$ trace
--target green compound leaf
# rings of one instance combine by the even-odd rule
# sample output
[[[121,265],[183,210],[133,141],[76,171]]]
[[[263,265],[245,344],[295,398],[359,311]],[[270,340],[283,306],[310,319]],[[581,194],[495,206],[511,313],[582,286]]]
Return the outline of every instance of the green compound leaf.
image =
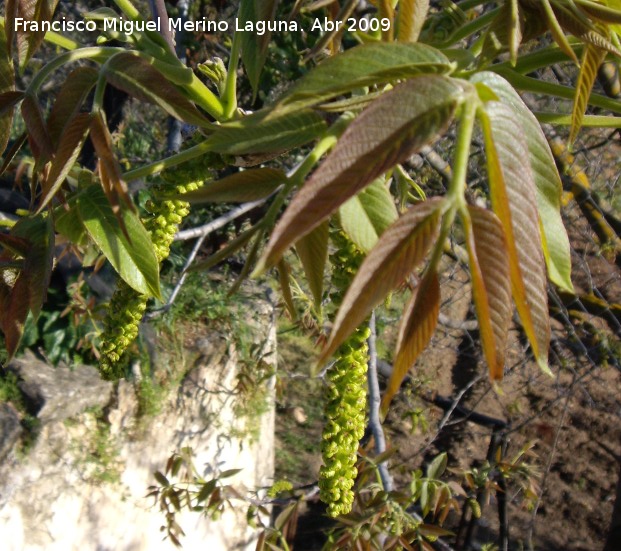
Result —
[[[447,74],[451,72],[452,66],[448,58],[438,50],[426,45],[415,43],[383,43],[364,44],[348,50],[341,54],[327,59],[298,81],[296,85],[283,96],[277,105],[277,110],[286,110],[299,109],[323,103],[330,98],[367,86],[371,86],[396,80],[409,78],[417,75],[434,73]]]
[[[398,218],[398,213],[391,194],[386,186],[383,178],[378,178],[355,196],[341,206],[339,210],[340,225],[350,238],[363,252],[367,252],[373,248],[382,232]]]
[[[322,116],[310,110],[305,110],[297,113],[283,115],[270,109],[265,109],[257,112],[236,121],[223,124],[210,136],[206,142],[210,150],[221,154],[238,155],[244,155],[268,153],[280,153],[310,142],[322,134],[327,127]]]
[[[319,360],[319,364],[325,362],[345,339],[358,327],[376,305],[391,291],[400,285],[416,268],[423,260],[430,246],[436,240],[442,207],[445,203],[440,199],[431,199],[412,207],[400,218],[384,232],[381,238],[366,257],[347,291],[333,324],[332,332]]]
[[[142,101],[157,105],[163,109],[170,115],[180,120],[202,127],[211,126],[209,120],[201,114],[192,102],[173,84],[159,71],[146,60],[130,53],[119,53],[106,62],[103,70],[108,82],[117,88]]]
[[[512,291],[520,319],[536,359],[541,369],[549,374],[548,355],[550,332],[547,302],[547,282],[537,206],[535,183],[528,159],[529,152],[519,117],[514,110],[499,102],[488,102],[485,106],[485,111],[480,113],[485,141],[492,206],[501,223],[506,236]]]
[[[333,150],[298,193],[291,203],[272,233],[270,241],[257,271],[273,265],[289,246],[316,227],[343,204],[387,170],[406,159],[446,130],[463,96],[463,86],[446,76],[426,75],[413,78],[399,85],[376,100],[352,122]]]
[[[178,198],[193,203],[226,202],[247,202],[262,199],[268,196],[287,180],[287,176],[282,170],[270,168],[261,168],[242,171],[216,181],[207,183],[198,189],[178,196]]]
[[[571,280],[571,261],[569,241],[560,213],[561,204],[562,184],[551,149],[538,121],[514,89],[503,77],[491,72],[483,72],[474,76],[470,81],[476,84],[483,84],[486,90],[503,103],[511,108],[519,120],[528,148],[528,154],[537,192],[537,205],[543,235],[544,253],[550,280],[562,289],[573,292],[573,286]]]
[[[120,206],[120,215],[131,241],[126,237],[116,216],[101,187],[96,184],[85,189],[75,200],[79,215],[88,233],[124,281],[135,290],[142,294],[156,297],[161,297],[159,278],[159,266],[149,234],[142,224],[137,215],[127,208]]]

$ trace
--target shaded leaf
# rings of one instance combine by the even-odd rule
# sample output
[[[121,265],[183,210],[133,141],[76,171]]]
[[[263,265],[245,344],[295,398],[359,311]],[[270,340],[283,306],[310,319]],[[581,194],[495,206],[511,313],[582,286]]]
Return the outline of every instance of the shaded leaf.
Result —
[[[52,145],[44,119],[43,114],[36,97],[31,95],[26,95],[23,100],[21,106],[21,112],[28,131],[28,138],[31,149],[38,164],[45,164],[52,154]]]
[[[50,169],[46,179],[42,187],[42,194],[37,212],[41,212],[53,197],[63,182],[76,161],[79,155],[88,133],[90,122],[90,115],[86,113],[78,113],[68,124],[61,136],[56,153],[51,163]]]
[[[440,302],[440,291],[438,277],[434,270],[425,275],[411,299],[404,312],[399,330],[395,360],[389,381],[382,399],[381,410],[385,416],[392,399],[398,391],[405,377],[427,345],[430,341],[436,328],[438,319]]]
[[[55,238],[51,217],[46,215],[39,215],[32,217],[19,219],[10,231],[13,236],[27,240],[30,246],[27,254],[24,259],[23,267],[17,282],[23,280],[27,288],[28,300],[28,306],[35,319],[39,316],[42,305],[46,297],[53,266]]]
[[[237,155],[244,155],[260,153],[283,152],[312,141],[324,132],[326,125],[322,117],[313,111],[307,110],[298,113],[285,115],[274,114],[271,110],[263,110],[233,122],[222,124],[206,141],[211,151],[224,154]]]
[[[589,97],[597,76],[597,72],[600,65],[606,56],[606,52],[591,44],[587,44],[584,49],[578,79],[576,86],[576,92],[572,112],[572,122],[568,141],[570,145],[574,142],[581,127]]]
[[[538,363],[542,370],[549,372],[547,360],[550,335],[547,301],[547,284],[536,200],[536,190],[528,157],[529,153],[520,121],[514,111],[500,102],[488,102],[485,107],[485,114],[482,118],[488,166],[492,206],[502,224],[507,240],[512,292],[521,321]]]
[[[99,185],[94,185],[87,188],[76,197],[76,206],[81,219],[88,233],[124,281],[130,286],[140,293],[151,296],[160,297],[159,273],[159,266],[150,236],[135,213],[126,208],[120,208],[116,215]],[[123,231],[117,217],[122,218],[124,226],[131,237],[131,242]]]
[[[510,321],[512,316],[511,285],[506,242],[502,225],[496,216],[490,211],[470,205],[467,212],[462,212],[471,276],[473,295],[484,354],[487,362],[492,380],[499,380],[504,376],[505,352]]]
[[[107,81],[117,88],[140,100],[158,105],[170,115],[178,119],[194,125],[205,127],[211,124],[207,118],[203,116],[189,99],[161,73],[144,59],[130,53],[123,52],[116,55],[104,64],[104,71]]]
[[[13,92],[14,86],[14,72],[12,60],[9,54],[9,47],[4,22],[0,21],[0,153],[4,151],[10,136],[13,117],[14,106],[19,99],[21,99],[21,94],[17,92]]]
[[[331,334],[319,360],[320,365],[331,356],[338,347],[360,324],[377,304],[391,291],[400,285],[416,268],[423,260],[429,248],[436,238],[438,230],[441,212],[444,202],[440,199],[432,199],[410,208],[407,212],[385,231],[382,237],[364,260],[345,295],[334,322]]]
[[[483,72],[473,77],[472,82],[480,82],[489,87],[500,101],[510,107],[518,116],[528,148],[528,153],[537,191],[537,205],[543,232],[544,251],[550,280],[563,289],[573,293],[573,286],[571,280],[571,261],[569,241],[560,213],[562,188],[562,182],[551,149],[539,123],[515,90],[505,79],[498,75],[488,72]]]
[[[25,322],[29,311],[29,292],[28,283],[24,277],[18,277],[8,294],[4,300],[4,304],[2,320],[2,328],[5,340],[5,345],[9,358],[12,358],[17,350],[23,334]],[[0,272],[0,278],[5,273]]]
[[[73,119],[75,115],[80,109],[97,80],[98,76],[98,71],[91,67],[79,67],[71,72],[67,77],[60,90],[52,107],[47,123],[48,132],[52,143],[57,143],[61,137],[63,130],[69,121]]]
[[[241,171],[216,181],[207,183],[197,190],[183,194],[183,199],[191,203],[222,202],[247,202],[262,199],[268,196],[287,180],[286,174],[281,169],[265,168],[260,168],[249,170]]]
[[[406,159],[443,132],[447,128],[462,97],[463,91],[460,85],[447,77],[430,75],[416,77],[403,83],[383,95],[368,107],[347,129],[333,150],[295,197],[275,228],[260,264],[261,269],[272,265],[291,244],[316,227],[344,203],[385,171]]]
[[[282,259],[277,264],[278,275],[281,291],[286,308],[292,320],[297,320],[297,313],[293,299],[290,283],[290,269],[288,263]]]
[[[448,73],[452,70],[449,60],[439,51],[427,45],[407,43],[387,43],[383,42],[360,45],[336,56],[328,58],[300,79],[281,99],[277,105],[277,109],[290,110],[316,105],[334,97],[359,88],[430,73]]]
[[[316,309],[320,309],[323,295],[324,274],[328,256],[329,230],[329,223],[326,221],[301,239],[296,244],[296,250],[301,261],[308,284],[312,293]]]
[[[259,78],[265,62],[272,33],[268,30],[262,34],[251,32],[243,32],[242,37],[241,54],[243,64],[256,97]],[[240,6],[239,17],[242,28],[246,22],[270,21],[275,19],[278,0],[242,0]]]
[[[339,210],[339,217],[342,228],[350,238],[363,252],[367,252],[373,248],[382,232],[398,218],[397,210],[392,197],[382,178],[378,178],[368,186],[341,206]]]

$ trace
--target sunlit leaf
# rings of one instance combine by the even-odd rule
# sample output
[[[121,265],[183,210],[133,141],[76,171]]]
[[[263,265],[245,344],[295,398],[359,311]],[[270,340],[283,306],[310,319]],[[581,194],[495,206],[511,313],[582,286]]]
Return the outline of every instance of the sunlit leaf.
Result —
[[[282,170],[270,168],[259,168],[255,169],[242,171],[213,182],[208,182],[197,190],[183,194],[183,199],[191,203],[226,202],[247,202],[265,198],[275,191],[278,187],[288,179]]]
[[[333,324],[332,332],[319,361],[320,365],[331,356],[338,347],[362,322],[376,305],[383,300],[388,293],[396,288],[420,265],[437,235],[441,213],[444,202],[440,199],[431,199],[411,208],[383,233],[382,237],[366,257],[346,293]]]
[[[301,111],[297,113],[277,116],[270,110],[266,109],[232,122],[221,125],[207,140],[210,150],[218,153],[234,155],[244,155],[260,153],[284,152],[314,140],[327,128],[323,118],[318,114],[310,110]]]
[[[334,97],[359,88],[411,77],[424,73],[448,73],[452,70],[449,60],[439,51],[429,46],[416,43],[382,43],[362,44],[325,60],[298,81],[279,101],[278,108],[286,110],[295,109],[316,105]]]
[[[471,205],[467,211],[462,213],[462,221],[464,226],[470,269],[474,302],[479,326],[483,350],[492,380],[499,380],[504,376],[505,352],[510,321],[512,316],[511,285],[506,241],[502,225],[493,212]]]
[[[76,205],[81,219],[90,236],[125,282],[140,293],[151,296],[160,297],[159,272],[159,266],[150,236],[135,213],[126,208],[120,208],[119,214],[128,233],[131,237],[131,242],[126,236],[110,204],[100,186],[93,185],[81,192],[76,199]]]
[[[398,20],[398,38],[399,42],[415,42],[417,41],[424,23],[426,19],[430,4],[429,0],[402,0],[399,5]]]
[[[41,212],[53,197],[63,182],[76,161],[79,155],[89,130],[90,120],[90,115],[86,113],[79,113],[68,124],[61,136],[59,141],[57,150],[51,163],[50,169],[46,179],[42,187],[42,194],[38,210],[37,212]]]
[[[339,217],[341,226],[350,238],[363,252],[367,252],[373,248],[382,232],[398,218],[397,210],[392,197],[382,178],[378,178],[367,187],[357,194],[339,208]]]
[[[488,102],[485,107],[485,114],[481,116],[485,139],[492,206],[501,222],[507,239],[512,291],[521,322],[541,370],[549,372],[547,360],[550,335],[550,329],[547,304],[547,283],[537,207],[535,183],[529,161],[529,152],[520,121],[514,110],[499,102]]]
[[[571,280],[571,261],[569,241],[560,212],[561,205],[562,183],[551,149],[539,123],[514,89],[505,79],[493,73],[483,72],[475,76],[471,81],[483,83],[490,88],[499,100],[510,107],[517,115],[527,143],[530,162],[537,190],[537,205],[543,232],[544,250],[549,276],[552,282],[570,292],[574,292]]]
[[[46,33],[41,23],[51,21],[59,0],[16,0],[17,8],[16,16],[21,18],[25,21],[37,23],[37,31],[33,31],[34,26],[16,28],[18,57],[20,70],[24,68],[27,63],[37,50],[44,39]]]
[[[347,129],[333,150],[295,197],[274,230],[259,269],[271,266],[291,244],[316,227],[344,203],[376,178],[394,165],[403,161],[446,130],[463,95],[462,87],[448,77],[429,75],[411,78],[380,97],[364,111]]]
[[[324,274],[328,256],[329,230],[329,223],[326,221],[312,231],[297,242],[295,247],[301,261],[307,281],[314,299],[315,307],[320,309],[323,294]]]
[[[555,41],[564,53],[578,65],[579,63],[575,53],[571,47],[567,38],[557,19],[557,15],[554,11],[549,0],[540,0],[544,15],[547,21],[549,29]]]
[[[572,112],[572,123],[568,140],[570,145],[574,142],[581,127],[586,108],[587,103],[597,76],[597,72],[600,65],[606,56],[606,52],[590,44],[586,44],[581,61],[580,70],[576,87],[576,92]]]
[[[104,65],[106,79],[115,87],[142,101],[149,102],[159,106],[172,116],[180,120],[199,126],[210,126],[209,120],[201,114],[191,101],[173,84],[153,66],[142,58],[129,53],[122,52],[116,55]]]
[[[438,319],[440,303],[440,288],[436,271],[430,271],[422,280],[405,309],[399,330],[396,353],[392,371],[386,389],[382,398],[381,409],[385,415],[392,399],[398,391],[405,377],[414,364],[416,360],[429,343],[435,331]]]
[[[448,462],[448,457],[446,451],[436,456],[433,460],[428,466],[426,470],[426,474],[427,478],[432,479],[438,479],[445,473]]]

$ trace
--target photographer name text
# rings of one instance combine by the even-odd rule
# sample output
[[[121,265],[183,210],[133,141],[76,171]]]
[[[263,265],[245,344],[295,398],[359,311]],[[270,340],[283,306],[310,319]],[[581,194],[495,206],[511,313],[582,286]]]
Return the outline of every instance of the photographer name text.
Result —
[[[16,32],[54,32],[58,33],[73,32],[93,32],[97,31],[121,33],[128,35],[138,32],[152,31],[161,32],[163,26],[160,20],[150,21],[140,21],[128,20],[120,17],[115,19],[109,18],[103,20],[103,27],[100,29],[96,21],[88,19],[74,21],[64,18],[59,20],[38,22],[21,18],[14,18],[14,28]],[[254,33],[260,36],[270,32],[300,32],[304,30],[297,21],[274,20],[262,21],[243,21],[237,18],[233,21],[204,19],[194,21],[184,20],[180,18],[170,18],[167,25],[169,33],[182,31],[211,33],[233,31]],[[309,30],[314,31],[327,32],[344,28],[351,32],[360,31],[387,31],[390,27],[390,19],[374,19],[370,20],[351,18],[345,21],[334,21],[326,17],[314,19]]]

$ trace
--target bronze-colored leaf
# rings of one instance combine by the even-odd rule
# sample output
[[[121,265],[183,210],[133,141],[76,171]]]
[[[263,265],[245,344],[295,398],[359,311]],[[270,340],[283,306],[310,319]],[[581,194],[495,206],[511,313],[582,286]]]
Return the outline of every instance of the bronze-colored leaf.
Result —
[[[93,144],[99,160],[98,164],[98,168],[103,189],[112,207],[114,212],[124,229],[124,224],[119,212],[121,199],[134,213],[136,209],[130,196],[129,195],[127,185],[122,179],[120,166],[113,152],[111,136],[101,112],[96,112],[91,115],[90,127],[90,133]]]
[[[297,315],[290,284],[290,269],[288,263],[282,258],[277,265],[280,286],[285,306],[292,320],[297,320]]]
[[[464,225],[470,268],[474,302],[478,319],[483,350],[492,380],[499,380],[503,377],[507,336],[512,313],[511,284],[506,241],[502,225],[493,212],[471,205],[467,211],[462,213],[462,221]]]
[[[364,260],[345,295],[334,322],[332,332],[319,360],[319,364],[325,362],[345,339],[358,327],[376,305],[391,291],[397,287],[420,265],[437,236],[444,203],[442,199],[434,198],[412,207],[382,234],[380,239]]]
[[[528,150],[520,120],[512,109],[500,102],[488,102],[482,117],[488,163],[488,172],[493,210],[501,221],[507,240],[512,290],[513,297],[525,332],[541,370],[549,372],[547,360],[550,337],[550,328],[547,303],[547,283],[534,180],[528,156]]]
[[[22,115],[28,131],[28,138],[31,149],[38,165],[42,165],[46,163],[52,155],[52,145],[43,116],[43,113],[35,96],[28,95],[24,97],[21,107]]]
[[[444,76],[426,75],[413,78],[399,85],[376,100],[349,126],[333,150],[294,198],[274,230],[258,269],[263,269],[274,264],[290,245],[319,225],[343,204],[385,171],[408,158],[422,147],[444,132],[452,120],[455,110],[463,95],[463,88],[455,81]]]
[[[44,39],[46,32],[43,28],[42,23],[51,21],[59,0],[16,0],[17,8],[17,17],[21,17],[24,21],[37,23],[36,27],[31,25],[27,27],[16,29],[19,66],[22,70],[30,59],[38,49]]]
[[[0,154],[4,151],[10,136],[13,117],[13,108],[16,102],[21,99],[21,95],[16,97],[17,92],[13,92],[14,88],[14,72],[12,60],[9,53],[8,33],[6,32],[4,23],[0,20]],[[9,93],[9,98],[4,95]]]
[[[438,319],[440,303],[440,290],[438,278],[436,271],[431,271],[423,278],[416,291],[411,298],[405,310],[399,330],[396,354],[392,372],[382,399],[381,410],[385,415],[392,399],[399,389],[403,380],[431,339],[435,331]]]
[[[67,77],[60,90],[52,107],[47,123],[48,132],[52,143],[57,143],[62,136],[63,130],[69,121],[73,119],[75,115],[80,109],[97,80],[98,76],[98,71],[91,67],[79,67],[71,72]]]
[[[399,27],[398,30],[398,41],[403,42],[416,42],[419,36],[426,18],[429,8],[430,0],[402,0],[399,5],[398,20]]]
[[[5,339],[5,344],[9,357],[12,358],[16,352],[22,337],[25,323],[29,310],[29,288],[25,277],[20,274],[14,284],[11,288],[8,295],[4,301],[5,305],[2,320],[2,329]]]
[[[53,197],[63,182],[76,161],[79,155],[87,136],[90,124],[90,115],[86,113],[78,113],[67,125],[60,137],[58,147],[51,164],[47,177],[42,186],[42,194],[37,212],[41,212]]]

